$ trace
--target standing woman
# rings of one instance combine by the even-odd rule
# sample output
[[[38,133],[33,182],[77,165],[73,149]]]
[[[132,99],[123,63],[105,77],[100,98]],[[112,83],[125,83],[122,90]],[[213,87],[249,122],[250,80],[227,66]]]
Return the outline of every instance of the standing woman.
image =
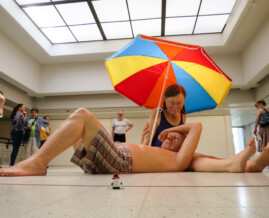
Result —
[[[40,140],[41,144],[39,148],[43,147],[42,146],[46,141],[49,135],[50,136],[52,132],[52,130],[50,124],[48,125],[43,124],[41,125],[40,134]],[[47,115],[42,118],[50,123],[51,118],[50,117],[50,116]]]
[[[155,129],[153,133],[154,136],[152,142],[152,146],[161,147],[162,142],[158,140],[158,137],[161,132],[166,129],[184,124],[186,121],[186,112],[184,104],[186,96],[186,91],[181,85],[177,84],[173,84],[168,86],[165,92],[164,97],[163,106],[159,112],[156,123]],[[150,115],[149,120],[146,125],[143,131],[142,136],[141,143],[149,145],[150,141],[150,138],[152,131],[156,114],[158,109],[153,109]]]
[[[35,107],[34,106],[31,110],[31,116],[27,117],[24,124],[24,128],[26,129],[30,129],[30,138],[25,141],[26,147],[26,158],[30,157],[30,156],[38,150],[41,145],[40,138],[40,130],[42,125],[49,125],[49,121],[45,120],[39,116],[38,115],[39,110]]]
[[[262,115],[268,112],[269,112],[269,108],[267,106],[266,108],[266,103],[264,100],[260,100],[255,103],[255,107],[258,109],[255,122],[254,134],[256,135],[257,133],[257,128],[259,124],[259,134],[261,138],[262,139],[258,141],[258,151],[261,152],[262,152],[265,147],[269,141],[269,123],[265,126],[261,126],[259,123],[260,120]]]
[[[10,117],[11,119],[11,136],[13,145],[13,149],[11,155],[10,166],[13,166],[15,162],[22,140],[23,136],[23,125],[26,118],[25,104],[18,104],[13,110]]]

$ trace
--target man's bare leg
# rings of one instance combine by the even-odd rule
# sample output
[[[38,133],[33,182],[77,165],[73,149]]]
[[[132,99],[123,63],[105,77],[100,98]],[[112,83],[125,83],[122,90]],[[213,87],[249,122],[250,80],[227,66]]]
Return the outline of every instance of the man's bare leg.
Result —
[[[27,159],[19,163],[12,167],[0,170],[0,176],[23,176],[42,175],[46,175],[47,171],[47,166],[50,161],[65,150],[74,144],[76,144],[78,140],[82,139],[87,151],[91,142],[94,138],[99,130],[101,126],[100,122],[86,109],[78,109],[66,120],[57,128],[55,132],[51,135],[38,152],[33,155]]]
[[[247,162],[246,168],[246,172],[262,172],[265,167],[268,166],[269,166],[269,144],[268,142],[266,146],[263,150],[258,156],[254,157]]]
[[[190,170],[204,172],[231,172],[236,173],[245,172],[246,164],[248,160],[251,156],[255,154],[256,148],[254,140],[254,138],[250,138],[245,149],[238,154],[237,154],[230,158],[226,159],[219,159],[207,157],[196,156],[194,155],[193,161],[188,169]]]

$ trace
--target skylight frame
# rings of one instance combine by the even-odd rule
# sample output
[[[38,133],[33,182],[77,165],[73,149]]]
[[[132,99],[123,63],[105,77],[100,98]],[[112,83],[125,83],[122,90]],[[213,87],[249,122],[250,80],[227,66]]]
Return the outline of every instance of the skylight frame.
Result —
[[[102,12],[102,7],[98,8],[96,4],[105,6],[106,1],[110,3],[114,0],[35,0],[14,0],[17,4],[33,22],[36,26],[52,44],[79,43],[96,41],[130,39],[135,37],[138,33],[156,37],[167,36],[193,35],[204,34],[220,34],[224,31],[226,24],[235,5],[237,0],[228,0],[229,4],[227,7],[232,9],[230,11],[223,13],[214,13],[210,11],[215,9],[214,7],[209,10],[209,14],[202,13],[205,9],[203,3],[209,3],[213,0],[115,0],[115,4],[119,3],[117,6],[121,8],[118,12],[124,9],[124,17],[116,16],[119,14],[114,14],[114,19],[109,21],[109,16],[99,16],[101,10]],[[47,5],[53,6],[57,11],[63,21],[64,25],[59,25],[51,26],[51,28],[67,28],[68,30],[75,40],[54,43],[56,42],[44,33],[43,29],[48,27],[42,27],[37,25],[31,17],[24,9],[30,7],[36,7],[49,6]],[[94,22],[68,25],[68,23],[60,13],[58,8],[59,8],[61,4],[72,4],[74,3],[87,3],[88,6],[94,20]],[[225,23],[220,27],[216,28],[216,31],[212,30],[209,32],[197,31],[200,21],[205,19],[201,17],[214,16],[218,16],[216,15],[228,17]],[[89,40],[81,40],[80,37],[75,36],[79,33],[74,33],[71,29],[78,29],[84,25],[96,25],[98,29],[94,28],[100,33],[95,32],[96,38]],[[143,13],[138,14],[134,18],[132,9],[135,3],[140,1],[140,8],[143,2],[146,2],[145,10],[148,10],[150,5],[156,2],[162,5],[157,5],[158,10],[155,10],[154,15],[142,17]],[[191,22],[189,23],[194,26],[191,32],[190,27],[186,28],[178,27],[178,31],[172,31],[168,28],[173,27],[170,21],[183,20],[195,20],[195,23]],[[138,32],[136,31],[138,23],[155,23],[155,27],[160,28],[156,31],[153,29],[151,30],[156,33]],[[191,2],[195,4],[195,9],[185,5],[188,10],[193,12],[189,13],[182,11],[180,11],[178,15],[174,5],[179,5],[185,1],[184,5]],[[116,26],[115,30],[121,26],[126,29],[122,31],[123,36],[118,32],[109,32],[114,29],[110,26]],[[40,2],[38,3],[23,4],[23,1],[32,2]],[[170,10],[172,4],[173,9],[172,13]],[[188,29],[187,33],[181,30]],[[227,0],[219,0],[223,2]],[[199,3],[199,7],[197,7],[198,1]]]

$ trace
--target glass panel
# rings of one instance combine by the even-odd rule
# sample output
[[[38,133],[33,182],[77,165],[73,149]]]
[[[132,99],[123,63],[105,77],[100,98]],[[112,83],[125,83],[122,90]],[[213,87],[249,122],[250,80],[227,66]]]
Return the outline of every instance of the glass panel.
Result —
[[[217,15],[215,16],[202,16],[198,17],[194,33],[207,33],[222,32],[224,26],[227,20],[229,15]]]
[[[107,38],[108,39],[126,38],[133,38],[130,24],[129,20],[128,22],[123,22],[107,23],[103,23],[101,24]]]
[[[233,7],[236,0],[203,0],[201,6],[200,13],[198,14],[202,15],[213,14],[227,13],[231,13],[231,11]]]
[[[61,43],[72,42],[76,42],[75,38],[73,36],[70,32],[68,28],[66,27],[61,27],[57,28],[45,28],[41,29],[43,32],[49,39],[52,43]]]
[[[244,139],[244,129],[240,127],[238,128],[233,127],[232,130],[233,135],[234,147],[235,154],[236,154],[242,151],[242,149],[243,151],[245,147],[244,144],[245,146]]]
[[[16,1],[19,5],[28,4],[42,3],[46,2],[50,2],[50,0],[16,0]]]
[[[160,36],[161,34],[161,19],[156,19],[152,20],[147,20],[137,21],[133,21],[132,24],[134,35],[135,38],[138,34],[142,34],[150,36]]]
[[[160,18],[161,16],[161,11],[162,1],[160,0],[128,0],[128,2],[130,14],[132,20],[139,19],[156,18]]]
[[[24,8],[25,11],[37,25],[37,26],[42,27],[43,27],[64,26],[66,26],[65,25],[62,19],[59,15],[54,7],[55,6],[41,6],[37,7],[30,7]]]
[[[84,24],[95,23],[95,21],[93,17],[89,7],[87,3],[85,2],[81,3],[62,4],[56,5],[56,6],[59,11],[61,15],[64,19],[68,25]]]
[[[115,1],[109,0],[105,0],[101,1],[92,1],[93,4],[98,17],[100,22],[105,22],[129,20],[128,12],[127,10],[126,1],[124,0],[113,0]]]
[[[200,4],[200,0],[167,0],[166,13],[166,17],[183,16],[191,16],[195,15],[195,17],[198,13],[199,6]]]
[[[72,26],[70,28],[73,33],[79,42],[80,41],[88,41],[99,40],[103,40],[103,39],[98,28],[96,24],[92,24],[90,25]]]
[[[165,31],[165,35],[169,35],[186,34],[192,34],[196,18],[197,17],[183,17],[181,18],[166,18]]]

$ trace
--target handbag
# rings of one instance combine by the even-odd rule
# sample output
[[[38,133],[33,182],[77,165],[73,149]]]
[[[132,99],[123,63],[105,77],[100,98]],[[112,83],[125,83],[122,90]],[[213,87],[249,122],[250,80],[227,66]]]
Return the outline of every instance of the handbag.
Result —
[[[263,108],[265,112],[265,113],[260,115],[259,123],[261,127],[264,127],[269,125],[269,111],[268,111],[264,108]]]
[[[30,135],[30,130],[32,129],[28,128],[30,129],[25,129],[23,137],[23,143],[24,143],[29,139]],[[31,128],[33,126],[36,121],[37,118],[36,117],[33,123],[32,121]]]
[[[47,138],[48,137],[44,127],[42,126],[41,125],[40,134],[40,141],[46,140]]]

